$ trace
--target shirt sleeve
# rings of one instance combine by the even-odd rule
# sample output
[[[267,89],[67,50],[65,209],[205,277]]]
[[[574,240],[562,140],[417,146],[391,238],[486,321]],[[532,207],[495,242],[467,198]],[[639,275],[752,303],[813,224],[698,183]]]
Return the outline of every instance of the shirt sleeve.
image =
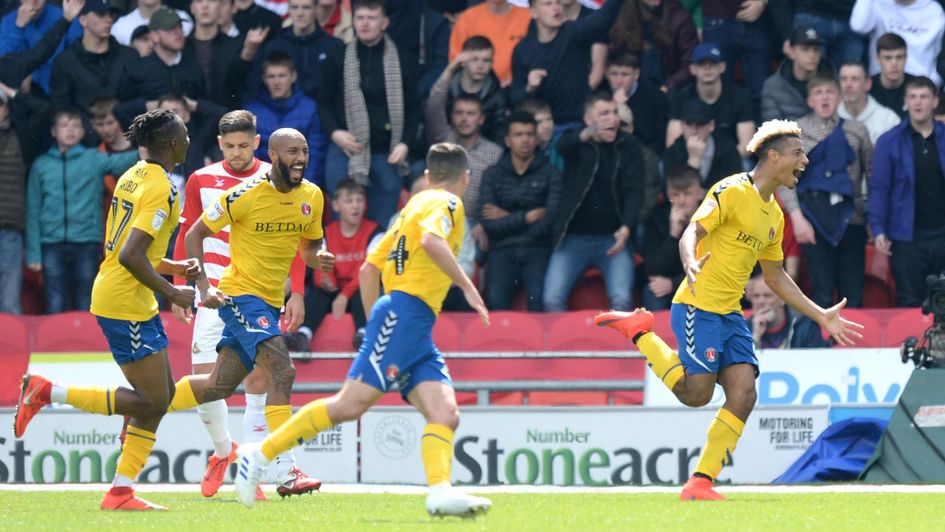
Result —
[[[784,221],[783,217],[781,217],[775,230],[775,234],[764,250],[759,257],[759,260],[762,260],[776,262],[780,262],[784,260],[782,245],[783,237]]]
[[[365,261],[381,270],[383,270],[385,264],[394,239],[397,232],[395,228],[400,227],[395,223],[381,238],[377,245],[373,249],[369,249],[369,253]]]
[[[202,221],[215,233],[218,232],[228,225],[238,220],[250,210],[251,201],[247,198],[242,189],[247,185],[241,184],[229,189],[225,192],[211,205],[205,210],[201,216]]]
[[[730,191],[726,193],[724,198],[721,197],[725,190],[719,190],[718,183],[710,189],[706,197],[691,218],[691,222],[698,222],[708,234],[710,233],[727,219],[730,213],[735,206],[731,203],[736,203],[734,194]]]
[[[462,222],[462,217],[458,216],[456,211],[458,206],[458,202],[455,198],[451,198],[447,203],[442,203],[434,207],[419,223],[421,230],[421,235],[426,234],[433,234],[444,239],[448,239],[456,224],[456,218]]]
[[[322,216],[325,203],[320,189],[316,189],[312,196],[312,207],[313,212],[312,221],[303,233],[303,237],[312,240],[317,240],[323,238],[324,234],[322,224]]]
[[[169,220],[171,205],[171,186],[168,181],[166,185],[150,187],[144,191],[137,205],[132,204],[131,208],[139,211],[135,217],[132,227],[144,231],[154,238]],[[119,208],[119,213],[125,208],[124,202]],[[169,223],[175,223],[172,219]]]

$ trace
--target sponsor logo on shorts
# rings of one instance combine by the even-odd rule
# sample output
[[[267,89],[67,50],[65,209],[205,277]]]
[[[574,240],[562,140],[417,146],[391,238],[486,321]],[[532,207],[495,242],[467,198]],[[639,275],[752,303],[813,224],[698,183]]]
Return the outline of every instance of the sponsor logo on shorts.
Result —
[[[256,323],[259,327],[264,328],[268,328],[270,325],[270,320],[265,316],[261,316],[257,318]]]
[[[715,362],[717,358],[717,353],[715,349],[711,347],[710,347],[706,349],[705,353],[705,357],[708,362]]]
[[[301,211],[304,216],[309,216],[311,212],[311,206],[307,203],[303,202],[301,205]]]
[[[386,369],[386,376],[387,380],[392,381],[396,380],[400,373],[398,365],[392,364]]]

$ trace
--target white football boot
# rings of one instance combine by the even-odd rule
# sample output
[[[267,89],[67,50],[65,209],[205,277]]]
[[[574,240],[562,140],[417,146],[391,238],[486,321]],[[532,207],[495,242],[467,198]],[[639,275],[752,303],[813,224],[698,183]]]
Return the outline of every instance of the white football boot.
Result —
[[[472,517],[486,512],[492,507],[492,502],[488,499],[467,494],[460,490],[453,487],[446,481],[431,487],[426,500],[426,510],[432,516],[449,516]]]
[[[262,454],[258,442],[240,444],[236,451],[237,457],[236,462],[237,470],[235,478],[235,490],[238,498],[243,505],[249,508],[253,508],[257,494],[257,487],[265,475],[268,463]]]

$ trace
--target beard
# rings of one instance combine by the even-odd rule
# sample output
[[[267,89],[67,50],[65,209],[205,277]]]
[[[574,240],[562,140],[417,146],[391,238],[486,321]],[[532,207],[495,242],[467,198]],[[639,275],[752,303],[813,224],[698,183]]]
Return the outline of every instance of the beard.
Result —
[[[291,170],[290,167],[280,160],[276,161],[275,165],[279,172],[279,178],[290,188],[295,188],[300,186],[302,181],[305,178],[301,176],[298,182],[293,182],[289,175]],[[304,176],[305,167],[303,167],[301,174]]]

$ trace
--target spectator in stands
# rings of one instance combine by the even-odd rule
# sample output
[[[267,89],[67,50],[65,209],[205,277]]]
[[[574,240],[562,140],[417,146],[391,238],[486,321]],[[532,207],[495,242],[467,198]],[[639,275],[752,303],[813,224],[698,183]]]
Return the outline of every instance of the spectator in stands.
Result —
[[[517,111],[510,116],[505,144],[509,149],[496,165],[489,168],[483,177],[481,223],[489,237],[488,267],[486,273],[486,302],[491,310],[505,310],[510,308],[516,285],[524,287],[527,295],[527,310],[535,312],[542,312],[545,275],[551,253],[552,222],[556,219],[563,189],[562,175],[536,149],[536,123],[532,115],[523,111]]]
[[[130,47],[134,49],[138,54],[139,57],[147,57],[153,53],[154,45],[150,37],[150,28],[146,25],[141,25],[132,32]]]
[[[562,15],[565,21],[574,21],[589,15],[594,11],[576,0],[560,0],[562,8]]]
[[[316,18],[320,26],[330,35],[339,39],[346,44],[351,42],[354,38],[354,32],[351,12],[350,7],[346,2],[339,0],[317,0],[316,9]]]
[[[656,207],[645,224],[644,241],[641,251],[644,259],[643,265],[647,279],[642,291],[643,305],[649,311],[666,310],[670,308],[673,295],[685,276],[680,259],[679,250],[679,239],[705,194],[698,172],[686,165],[669,170],[666,177],[665,201]]]
[[[183,53],[194,58],[200,67],[205,81],[206,93],[209,99],[229,110],[239,106],[246,79],[252,68],[255,57],[270,30],[264,27],[249,30],[242,40],[228,36],[220,31],[219,20],[223,5],[223,0],[191,0],[190,8],[195,22],[194,30],[186,39]]]
[[[152,109],[156,100],[167,93],[177,93],[192,99],[205,98],[206,88],[202,69],[192,54],[184,52],[185,39],[180,16],[174,9],[165,8],[159,10],[152,15],[149,24],[149,35],[154,47],[154,52],[150,55],[131,62],[124,77],[119,81],[118,96],[123,101],[145,102],[148,109]]]
[[[534,116],[537,126],[537,148],[547,159],[550,164],[560,172],[564,171],[564,161],[557,149],[556,145],[563,131],[556,131],[555,124],[550,105],[545,101],[535,98],[528,98],[516,107],[516,111],[524,111]]]
[[[862,307],[865,269],[866,223],[863,189],[869,180],[873,149],[866,126],[854,120],[843,120],[837,115],[840,99],[840,82],[831,74],[816,74],[808,83],[808,104],[814,111],[800,119],[801,137],[809,162],[805,170],[799,177],[796,190],[782,187],[779,194],[784,211],[791,218],[795,237],[802,247],[811,281],[811,299],[826,309],[834,305],[834,293],[847,300],[847,307]]]
[[[874,145],[880,136],[900,123],[901,119],[894,111],[880,104],[869,93],[873,81],[867,74],[865,66],[860,62],[849,62],[842,65],[839,71],[839,80],[841,88],[842,103],[838,109],[839,116],[845,120],[855,120],[863,124],[868,130],[871,141]]]
[[[770,46],[771,36],[771,29],[764,15],[768,2],[764,0],[716,0],[702,2],[703,28],[703,41],[719,44],[722,58],[728,67],[724,73],[725,79],[731,82],[736,69],[735,65],[740,62],[746,87],[750,91],[756,108],[759,104],[763,85],[770,73],[770,64],[774,57]]]
[[[101,152],[113,154],[134,150],[135,148],[132,144],[124,135],[124,130],[114,114],[114,110],[119,101],[113,97],[96,98],[89,106],[88,111],[91,118],[91,126],[101,142],[97,149]],[[106,174],[103,178],[104,188],[103,219],[106,219],[111,206],[111,200],[120,174]]]
[[[618,100],[623,100],[626,96],[627,104],[633,114],[634,130],[637,137],[656,154],[662,154],[665,148],[669,103],[666,95],[659,87],[640,75],[640,67],[637,55],[624,50],[611,50],[608,54],[606,76],[609,88]]]
[[[85,0],[85,4],[79,17],[79,22],[84,31],[82,37],[57,56],[52,65],[52,85],[51,98],[54,105],[58,107],[76,107],[83,111],[83,119],[88,120],[86,110],[94,99],[117,96],[119,81],[131,63],[137,60],[138,56],[135,51],[118,43],[111,35],[111,29],[115,16],[115,10],[104,0]]]
[[[503,149],[482,135],[481,130],[486,119],[483,102],[474,95],[461,95],[454,98],[451,107],[446,104],[451,85],[451,76],[448,68],[431,90],[425,111],[425,125],[428,144],[448,142],[462,145],[467,151],[470,170],[468,184],[462,199],[468,224],[480,249],[484,251],[488,248],[488,239],[485,232],[478,222],[480,210],[480,193],[483,173],[490,167],[497,163],[502,155]],[[461,64],[470,60],[464,54],[459,54],[452,64]],[[449,109],[449,121],[447,121],[447,109]]]
[[[834,65],[839,65],[851,61],[862,61],[866,47],[866,40],[850,28],[850,19],[854,0],[776,0],[769,3],[772,18],[785,46],[787,46],[793,27],[802,25],[815,27],[824,40],[824,50]]]
[[[26,172],[17,131],[13,128],[10,118],[10,110],[7,91],[10,87],[0,84],[0,313],[17,314],[21,313],[20,296],[22,287],[23,257],[23,233],[25,225],[25,194]]]
[[[918,76],[906,82],[905,95],[909,118],[879,138],[875,150],[867,211],[876,249],[891,256],[890,260],[896,287],[898,306],[918,307],[925,298],[926,290],[926,276],[945,272],[945,208],[945,173],[942,166],[945,158],[945,125],[933,119],[933,113],[938,104],[938,90],[929,78]]]
[[[588,16],[574,21],[564,21],[559,0],[531,0],[531,9],[535,21],[524,38],[516,45],[512,58],[513,81],[510,90],[510,99],[515,105],[530,97],[537,97],[549,103],[558,130],[568,129],[579,125],[583,114],[582,103],[589,93],[590,53],[591,46],[611,25],[622,4],[622,0],[608,0],[600,9]]]
[[[746,296],[751,304],[752,314],[747,320],[756,349],[794,349],[831,347],[831,342],[825,339],[818,324],[809,318],[799,314],[785,304],[765,282],[763,274],[760,272],[750,278],[746,288]]]
[[[664,171],[668,172],[679,166],[688,166],[698,171],[703,186],[707,189],[720,180],[743,170],[742,163],[734,141],[730,136],[716,132],[712,109],[698,98],[684,102],[681,111],[682,133],[666,151],[663,156]]]
[[[573,286],[588,267],[597,267],[602,271],[611,308],[622,310],[633,308],[632,294],[634,270],[630,237],[644,199],[644,163],[640,141],[620,131],[617,106],[610,94],[601,92],[590,95],[586,101],[585,128],[566,132],[558,143],[558,149],[565,159],[564,192],[557,216],[552,221],[552,242],[555,247],[549,264],[544,291],[544,306],[546,311],[557,312],[567,310],[568,297]]]
[[[641,149],[643,156],[645,177],[644,200],[639,212],[638,223],[645,222],[662,195],[661,186],[661,159],[647,146],[641,142]],[[636,136],[633,112],[623,99],[625,92],[617,91],[613,95],[618,107],[618,115],[620,119],[620,130],[631,136]]]
[[[512,62],[513,50],[519,42],[528,32],[532,17],[528,9],[514,6],[506,0],[487,0],[481,4],[468,8],[459,15],[452,29],[450,39],[449,58],[451,62],[461,53],[463,44],[469,37],[484,36],[494,45],[493,70],[504,87],[512,82]]]
[[[366,188],[368,200],[367,217],[381,225],[386,224],[396,210],[405,177],[409,172],[407,139],[415,139],[420,116],[416,88],[417,74],[409,69],[410,61],[401,61],[397,45],[383,32],[387,24],[383,2],[379,0],[355,0],[353,7],[356,41],[329,53],[317,99],[323,130],[331,139],[326,156],[326,185],[330,195],[342,178],[351,177]]]
[[[691,15],[675,0],[629,0],[624,3],[609,33],[611,49],[628,50],[639,57],[643,77],[658,85],[665,92],[683,87],[690,81],[691,76],[689,67],[692,53],[699,40]]]
[[[257,130],[262,138],[256,150],[256,157],[269,163],[268,139],[273,132],[281,128],[292,128],[303,133],[309,144],[309,161],[304,173],[306,179],[322,187],[325,183],[325,163],[326,141],[321,126],[315,101],[304,94],[299,88],[297,81],[298,76],[291,57],[284,52],[274,52],[263,63],[263,82],[265,89],[260,90],[256,98],[246,104],[246,109],[257,117]]]
[[[269,43],[257,57],[255,72],[250,81],[251,94],[261,88],[259,81],[262,77],[262,62],[271,54],[278,51],[290,54],[299,76],[299,85],[305,95],[318,101],[322,100],[317,95],[319,85],[326,75],[325,70],[328,58],[334,50],[343,49],[343,42],[327,34],[318,24],[315,18],[314,0],[289,0],[291,26],[284,29]]]
[[[419,100],[425,99],[431,88],[450,61],[448,57],[451,23],[442,13],[429,6],[427,0],[385,0],[386,11],[390,22],[385,32],[397,46],[401,61],[412,61],[409,70],[417,72],[418,78],[416,85]]]
[[[74,19],[79,10],[82,9],[82,2],[73,0],[67,8],[68,14],[59,7],[44,0],[20,0],[20,5],[18,9],[5,15],[0,22],[0,57],[10,54],[22,53],[37,46],[44,36],[64,16],[70,23],[66,34],[49,59],[36,68],[33,74],[33,80],[49,95],[50,91],[51,72],[53,59],[67,46],[82,37],[82,28]]]
[[[850,19],[850,27],[855,31],[870,37],[870,49],[877,48],[878,40],[889,31],[897,31],[904,40],[909,53],[905,65],[905,71],[915,76],[927,76],[939,87],[942,83],[942,78],[936,68],[945,32],[945,12],[940,4],[933,0],[855,0]],[[880,66],[876,57],[870,63],[870,71],[873,75],[880,73]]]
[[[152,16],[159,11],[170,9],[175,12],[180,20],[183,36],[189,35],[193,29],[193,21],[185,10],[177,8],[173,9],[158,0],[137,0],[137,7],[132,11],[116,20],[112,27],[112,34],[120,44],[129,46],[134,29],[146,24],[153,30],[154,26],[150,25]],[[185,7],[181,2],[177,2],[178,7]]]
[[[241,34],[233,19],[237,8],[233,0],[220,0],[221,4],[220,15],[217,22],[221,33],[233,38],[241,38]],[[267,33],[267,40],[269,37]]]
[[[832,71],[832,67],[821,56],[821,47],[824,42],[814,26],[798,26],[794,30],[785,51],[787,58],[781,64],[776,72],[763,83],[760,112],[762,121],[777,119],[797,120],[811,111],[807,104],[807,83],[816,73]]]
[[[265,37],[266,42],[273,40],[282,31],[282,17],[264,6],[257,3],[252,0],[232,0],[234,5],[233,23],[241,35],[247,35],[250,30],[260,28],[268,28],[268,32]]]
[[[54,116],[52,132],[56,145],[34,161],[28,179],[26,210],[26,261],[31,270],[43,273],[46,313],[57,313],[69,310],[89,309],[92,285],[100,262],[103,237],[103,218],[97,215],[103,195],[103,176],[108,173],[121,174],[138,160],[138,153],[131,152],[112,155],[84,147],[79,143],[84,134],[81,114],[76,110],[60,110]]]
[[[481,102],[485,121],[481,129],[484,136],[494,142],[499,142],[505,132],[505,118],[509,112],[509,103],[506,93],[492,69],[494,50],[487,38],[480,36],[474,36],[463,42],[463,52],[453,59],[440,76],[439,84],[446,80],[448,92],[447,109],[451,106],[453,101],[460,96],[474,96]]]
[[[746,146],[756,129],[754,121],[755,112],[748,91],[721,77],[728,67],[722,59],[721,50],[715,43],[705,42],[698,45],[693,52],[690,70],[694,78],[694,82],[681,89],[670,94],[670,120],[667,127],[666,146],[671,146],[682,133],[683,126],[681,116],[684,103],[691,100],[700,100],[710,107],[717,134],[726,136],[736,142],[739,156],[746,159],[749,155]]]
[[[908,54],[905,40],[900,36],[894,33],[885,33],[876,42],[876,54],[875,61],[879,67],[879,73],[872,76],[872,86],[869,92],[880,104],[891,109],[904,119],[908,116],[904,99],[905,83],[914,77],[905,70]]]
[[[319,270],[314,271],[311,285],[305,287],[305,321],[298,331],[307,337],[308,343],[323,320],[330,313],[333,319],[340,320],[346,313],[351,312],[356,331],[353,341],[353,347],[356,351],[360,346],[366,322],[365,311],[361,303],[358,274],[360,268],[365,259],[369,243],[378,232],[377,224],[364,218],[366,207],[366,194],[363,186],[350,179],[344,179],[338,184],[331,205],[338,218],[325,228],[325,238],[328,250],[336,256],[333,273],[327,275]]]

